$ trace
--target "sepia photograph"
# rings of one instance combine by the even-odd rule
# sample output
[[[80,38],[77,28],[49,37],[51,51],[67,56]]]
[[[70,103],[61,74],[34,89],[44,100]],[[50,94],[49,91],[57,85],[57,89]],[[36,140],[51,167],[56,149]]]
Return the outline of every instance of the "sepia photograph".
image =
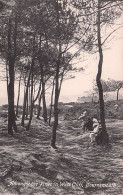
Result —
[[[0,0],[0,195],[123,195],[123,0]]]

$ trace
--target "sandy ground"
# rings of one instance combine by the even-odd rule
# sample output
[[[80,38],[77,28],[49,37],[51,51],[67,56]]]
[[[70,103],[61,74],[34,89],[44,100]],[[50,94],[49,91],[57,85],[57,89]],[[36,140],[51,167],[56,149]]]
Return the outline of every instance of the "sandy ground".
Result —
[[[20,121],[17,121],[18,127],[18,132],[12,137],[7,134],[7,121],[0,117],[0,190],[0,195],[16,195],[20,194],[25,195],[71,195],[73,194],[78,195],[122,195],[123,169],[123,154],[121,150],[123,143],[123,121],[119,120],[107,120],[107,127],[110,138],[110,144],[104,147],[98,146],[94,143],[90,143],[89,134],[81,132],[81,128],[77,128],[76,125],[77,121],[67,121],[60,119],[59,128],[57,132],[57,142],[58,150],[56,151],[50,148],[51,128],[41,120],[33,119],[31,130],[27,132],[25,129],[20,126]]]

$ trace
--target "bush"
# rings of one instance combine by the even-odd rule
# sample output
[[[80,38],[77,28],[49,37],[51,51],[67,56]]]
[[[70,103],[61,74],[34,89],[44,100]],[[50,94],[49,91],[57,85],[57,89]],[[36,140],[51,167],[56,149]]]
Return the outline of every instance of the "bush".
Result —
[[[0,117],[7,118],[8,117],[8,113],[6,112],[1,112],[0,115]]]
[[[79,118],[80,114],[82,114],[84,110],[86,110],[88,115],[93,116],[95,116],[96,114],[98,121],[99,119],[99,105],[98,103],[87,102],[83,103],[76,103],[70,107],[69,107],[65,104],[61,106],[60,107],[60,115],[63,115],[65,120],[71,120],[78,119],[78,116]],[[118,101],[111,101],[105,102],[105,117],[108,118],[117,119],[121,119],[122,121],[123,117],[123,100],[119,100],[121,101],[116,102]],[[115,105],[118,104],[118,105],[116,108]]]

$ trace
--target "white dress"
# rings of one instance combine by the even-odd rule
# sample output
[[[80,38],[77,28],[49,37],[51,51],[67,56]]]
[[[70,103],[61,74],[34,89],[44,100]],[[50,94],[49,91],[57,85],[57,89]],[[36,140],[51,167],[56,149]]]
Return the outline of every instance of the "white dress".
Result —
[[[90,133],[90,138],[92,143],[94,141],[97,134],[99,130],[99,123],[97,119],[95,118],[93,118],[93,132]]]

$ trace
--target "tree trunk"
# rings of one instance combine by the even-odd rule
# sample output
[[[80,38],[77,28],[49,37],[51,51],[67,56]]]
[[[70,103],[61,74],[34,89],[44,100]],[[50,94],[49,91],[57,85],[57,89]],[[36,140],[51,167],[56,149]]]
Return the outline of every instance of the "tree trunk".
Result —
[[[26,105],[28,94],[28,85],[27,83],[26,89],[24,93],[24,97],[23,108],[22,118],[21,122],[21,126],[25,127],[24,126],[25,116]]]
[[[98,16],[97,14],[98,20],[97,28],[98,38],[98,42],[99,56],[98,71],[96,79],[97,84],[99,93],[99,97],[100,111],[100,117],[102,129],[103,132],[102,137],[102,144],[105,144],[109,142],[109,137],[106,129],[105,116],[104,102],[103,95],[103,90],[101,82],[102,67],[103,61],[103,54],[102,50],[101,37],[100,19],[100,4],[101,0],[98,0]]]
[[[37,115],[37,119],[39,119],[41,110],[41,101],[42,93],[41,91],[39,98],[38,108]]]
[[[30,90],[30,86],[28,86],[28,90],[26,102],[26,114],[25,118],[28,119],[29,109],[29,104],[30,100],[29,102]]]
[[[92,95],[92,103],[94,103],[94,92]]]
[[[45,84],[42,84],[42,95],[43,109],[43,117],[45,122],[47,122],[47,110],[45,96]]]
[[[31,96],[30,109],[30,115],[29,122],[26,128],[27,132],[30,128],[33,114],[34,103],[33,98],[33,70],[32,72],[31,85]]]
[[[30,116],[28,124],[26,128],[27,132],[30,128],[33,115],[33,112],[34,104],[33,101],[30,109]]]
[[[16,108],[16,117],[18,117],[18,109],[20,96],[20,88],[21,78],[21,74],[20,76],[18,88],[18,95]]]
[[[41,75],[42,89],[42,96],[43,110],[43,117],[45,122],[47,122],[47,110],[45,96],[45,84],[44,77],[43,68],[42,64],[40,65],[41,71]]]
[[[117,90],[117,103],[119,99],[119,90],[123,87],[119,87]]]
[[[8,87],[9,83],[8,72],[8,61],[6,59],[6,75],[7,87],[7,96],[8,94]]]
[[[27,130],[31,129],[30,128],[33,115],[33,113],[34,105],[38,98],[41,91],[41,79],[40,82],[38,92],[34,100],[33,91],[33,75],[34,77],[33,72],[32,70],[32,74],[31,85],[31,102],[30,106],[31,104],[30,109],[30,117],[29,122],[26,129]],[[34,93],[35,95],[35,90]],[[41,94],[42,96],[42,93]]]
[[[14,74],[14,69],[16,54],[16,45],[17,29],[17,21],[15,21],[14,34],[14,50],[12,55],[12,39],[11,41],[12,37],[12,29],[11,18],[9,18],[9,22],[8,26],[9,24],[8,35],[8,58],[7,62],[8,60],[9,81],[6,82],[10,82],[8,84],[8,133],[11,135],[13,135],[13,129],[16,133],[17,132],[17,128],[15,120],[16,119],[15,115],[14,106],[14,78],[15,72]]]
[[[59,9],[58,1],[56,1],[56,5],[57,21],[58,26],[57,29],[57,37],[58,41],[59,51],[58,59],[56,65],[55,83],[55,94],[54,109],[54,122],[52,132],[51,142],[51,146],[55,149],[57,149],[56,144],[55,146],[56,142],[56,132],[58,125],[58,111],[59,113],[58,107],[58,103],[60,92],[61,84],[59,87],[59,76],[60,66],[62,53],[60,52],[62,51],[61,44],[61,37],[60,24]]]
[[[119,98],[119,88],[117,91],[117,102]]]
[[[30,83],[30,78],[31,74],[34,61],[34,59],[32,59],[32,61],[29,74],[26,86],[26,90],[24,94],[24,98],[23,107],[23,111],[22,115],[21,126],[25,127],[24,126],[25,115],[26,107],[26,106],[28,95],[28,90]]]
[[[31,89],[30,82],[29,80],[28,93],[28,114],[31,110],[30,111],[31,108]]]
[[[16,120],[14,108],[14,65],[13,60],[10,60],[9,58],[9,77],[10,81],[9,79],[8,90],[8,133],[11,135],[13,135],[13,128],[15,132],[17,132],[17,128],[15,120]]]
[[[55,144],[56,142],[56,132],[58,125],[58,106],[59,92],[59,74],[60,60],[60,55],[59,57],[59,61],[58,59],[56,70],[55,85],[55,94],[54,109],[54,121],[52,133],[51,141],[51,145],[55,150],[57,148]]]
[[[51,97],[51,105],[49,117],[49,127],[51,125],[51,121],[52,111],[53,103],[53,99],[54,87],[54,78],[53,81],[53,85]]]

